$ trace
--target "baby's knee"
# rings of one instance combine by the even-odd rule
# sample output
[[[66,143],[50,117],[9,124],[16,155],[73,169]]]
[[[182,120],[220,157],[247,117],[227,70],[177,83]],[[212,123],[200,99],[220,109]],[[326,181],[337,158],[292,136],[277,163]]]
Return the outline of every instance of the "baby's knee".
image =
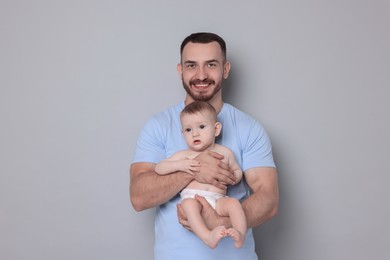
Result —
[[[241,206],[241,204],[239,200],[235,198],[231,197],[226,197],[227,203],[230,205],[239,207],[238,206],[242,207]]]
[[[183,200],[182,198],[181,205],[184,206],[194,206],[199,204],[197,200],[194,198],[184,198]]]

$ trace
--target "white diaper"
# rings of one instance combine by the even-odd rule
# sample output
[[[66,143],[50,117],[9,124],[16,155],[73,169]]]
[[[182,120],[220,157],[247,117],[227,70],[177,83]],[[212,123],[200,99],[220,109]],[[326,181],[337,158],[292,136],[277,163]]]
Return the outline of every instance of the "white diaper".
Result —
[[[196,194],[197,195],[204,197],[215,210],[216,204],[216,200],[217,200],[226,196],[216,192],[207,191],[195,189],[184,189],[180,194],[181,196],[181,200],[189,198],[194,198]]]

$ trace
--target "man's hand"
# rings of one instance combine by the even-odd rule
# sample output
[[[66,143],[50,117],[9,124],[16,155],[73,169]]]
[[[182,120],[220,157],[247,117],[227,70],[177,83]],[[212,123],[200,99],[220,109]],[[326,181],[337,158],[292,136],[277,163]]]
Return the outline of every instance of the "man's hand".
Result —
[[[215,186],[221,189],[226,189],[226,185],[232,185],[235,183],[236,179],[233,172],[230,170],[228,165],[221,160],[225,157],[224,156],[215,152],[211,151],[204,151],[196,157],[194,159],[200,163],[199,172],[195,173],[195,178],[198,182],[210,184]]]
[[[223,225],[226,228],[230,228],[231,224],[230,220],[228,216],[220,216],[212,207],[203,196],[195,195],[195,198],[202,206],[201,214],[206,225],[210,230],[214,229],[215,227]]]
[[[181,205],[182,204],[177,204],[177,215],[179,223],[185,228],[190,231],[192,231],[192,230],[189,223],[186,215]]]

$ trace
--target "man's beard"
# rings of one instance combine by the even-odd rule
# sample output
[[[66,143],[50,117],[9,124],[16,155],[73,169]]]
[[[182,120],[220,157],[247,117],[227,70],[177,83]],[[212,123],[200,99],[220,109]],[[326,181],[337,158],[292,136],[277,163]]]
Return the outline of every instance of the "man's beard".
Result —
[[[182,83],[185,90],[190,97],[195,101],[205,101],[207,102],[211,100],[221,88],[221,83],[217,85],[215,85],[215,87],[212,93],[210,94],[196,94],[191,91],[190,85],[198,84],[200,83],[204,83],[215,84],[215,81],[211,80],[199,81],[193,80],[195,81],[190,81],[188,86],[182,79]]]

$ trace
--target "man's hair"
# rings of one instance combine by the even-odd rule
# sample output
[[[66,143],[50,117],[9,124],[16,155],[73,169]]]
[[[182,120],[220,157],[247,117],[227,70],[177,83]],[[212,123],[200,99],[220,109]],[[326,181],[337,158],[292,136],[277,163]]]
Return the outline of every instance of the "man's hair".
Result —
[[[182,117],[185,115],[190,115],[199,113],[203,112],[207,112],[211,114],[214,120],[217,121],[217,114],[215,109],[212,105],[207,102],[203,101],[195,101],[185,106],[185,107],[181,112],[180,117]]]
[[[184,47],[190,42],[195,43],[201,43],[205,44],[207,43],[216,42],[220,45],[223,55],[223,56],[226,61],[226,44],[224,40],[219,36],[216,34],[208,32],[197,32],[199,33],[194,33],[186,37],[181,44],[180,53],[182,55]]]

